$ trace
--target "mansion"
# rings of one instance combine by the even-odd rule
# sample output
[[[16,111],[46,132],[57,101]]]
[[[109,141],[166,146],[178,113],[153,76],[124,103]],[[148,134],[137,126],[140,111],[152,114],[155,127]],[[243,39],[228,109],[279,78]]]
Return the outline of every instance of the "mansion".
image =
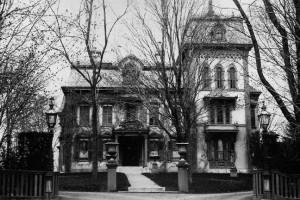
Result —
[[[240,173],[248,173],[251,169],[249,154],[249,138],[252,132],[257,130],[257,122],[258,99],[261,93],[249,85],[248,54],[252,47],[251,42],[244,34],[243,19],[236,17],[221,17],[210,13],[203,17],[195,18],[194,23],[198,25],[205,24],[207,28],[198,35],[205,37],[192,41],[193,45],[198,45],[193,54],[203,67],[203,87],[197,96],[198,100],[196,107],[205,110],[196,120],[194,148],[191,157],[193,164],[193,172],[229,173],[230,168],[235,167]],[[97,86],[99,96],[98,103],[98,163],[99,171],[106,171],[106,149],[104,144],[109,141],[119,142],[117,157],[118,166],[138,166],[143,167],[145,172],[151,171],[152,165],[151,155],[159,155],[158,163],[159,171],[170,172],[178,171],[176,164],[179,159],[178,149],[174,140],[169,137],[156,121],[160,118],[158,111],[156,116],[145,107],[142,99],[131,93],[127,93],[123,85],[114,84],[109,77],[115,77],[118,72],[122,72],[119,78],[124,85],[129,75],[132,79],[136,78],[133,68],[141,73],[150,75],[150,67],[133,55],[129,55],[117,63],[104,63],[101,72],[104,77]],[[60,137],[59,168],[60,172],[86,172],[92,170],[92,157],[91,122],[92,110],[89,97],[90,93],[89,85],[86,80],[72,67],[68,82],[61,87],[64,93],[64,101],[61,116],[62,131]],[[92,68],[88,65],[78,62],[76,68],[87,74],[92,74]],[[164,109],[159,103],[155,101],[156,109]]]

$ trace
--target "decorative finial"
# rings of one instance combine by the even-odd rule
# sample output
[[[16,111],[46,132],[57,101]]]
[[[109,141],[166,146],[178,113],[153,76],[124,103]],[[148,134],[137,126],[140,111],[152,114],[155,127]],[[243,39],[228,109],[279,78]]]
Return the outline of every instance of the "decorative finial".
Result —
[[[213,16],[214,15],[213,4],[212,0],[209,0],[208,7],[208,16]]]

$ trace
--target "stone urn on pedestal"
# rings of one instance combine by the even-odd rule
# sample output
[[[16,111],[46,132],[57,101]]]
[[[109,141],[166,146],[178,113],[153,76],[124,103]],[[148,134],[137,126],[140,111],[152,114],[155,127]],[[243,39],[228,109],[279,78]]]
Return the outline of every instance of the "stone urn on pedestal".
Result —
[[[160,157],[158,154],[158,151],[151,151],[150,154],[150,156],[149,156],[152,161],[153,161],[152,166],[151,173],[159,173],[157,161]]]
[[[108,142],[104,144],[107,146],[107,153],[106,157],[108,160],[106,165],[107,167],[107,190],[110,191],[115,191],[117,190],[116,177],[116,169],[118,165],[115,159],[116,159],[117,155],[117,147],[119,143],[113,142]]]
[[[178,169],[178,184],[179,192],[189,192],[188,181],[188,169],[189,165],[186,160],[187,152],[187,147],[189,143],[176,143],[176,144],[178,147],[178,153],[180,156],[180,160],[177,165]]]

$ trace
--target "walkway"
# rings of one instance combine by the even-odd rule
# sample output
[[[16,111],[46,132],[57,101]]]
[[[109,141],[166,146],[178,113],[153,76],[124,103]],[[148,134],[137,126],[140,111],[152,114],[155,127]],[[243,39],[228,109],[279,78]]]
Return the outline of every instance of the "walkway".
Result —
[[[143,167],[118,167],[118,171],[126,174],[126,175],[131,186],[131,187],[128,188],[128,192],[164,192],[166,188],[162,187],[161,187],[148,178],[143,175],[142,174]]]
[[[253,192],[244,192],[232,193],[212,194],[193,194],[171,193],[138,193],[120,192],[112,193],[104,192],[100,193],[92,192],[68,192],[60,191],[60,200],[117,200],[171,200],[169,199],[176,200],[251,200]]]

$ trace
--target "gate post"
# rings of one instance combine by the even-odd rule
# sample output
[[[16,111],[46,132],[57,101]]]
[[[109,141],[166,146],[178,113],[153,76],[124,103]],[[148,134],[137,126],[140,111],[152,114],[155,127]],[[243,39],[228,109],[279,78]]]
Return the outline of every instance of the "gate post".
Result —
[[[115,191],[117,190],[116,175],[116,169],[118,165],[115,160],[112,160],[112,159],[108,161],[106,165],[107,165],[107,191]]]
[[[188,177],[188,170],[189,164],[184,160],[180,160],[177,166],[178,168],[178,186],[179,192],[187,192],[185,193],[189,192]]]

